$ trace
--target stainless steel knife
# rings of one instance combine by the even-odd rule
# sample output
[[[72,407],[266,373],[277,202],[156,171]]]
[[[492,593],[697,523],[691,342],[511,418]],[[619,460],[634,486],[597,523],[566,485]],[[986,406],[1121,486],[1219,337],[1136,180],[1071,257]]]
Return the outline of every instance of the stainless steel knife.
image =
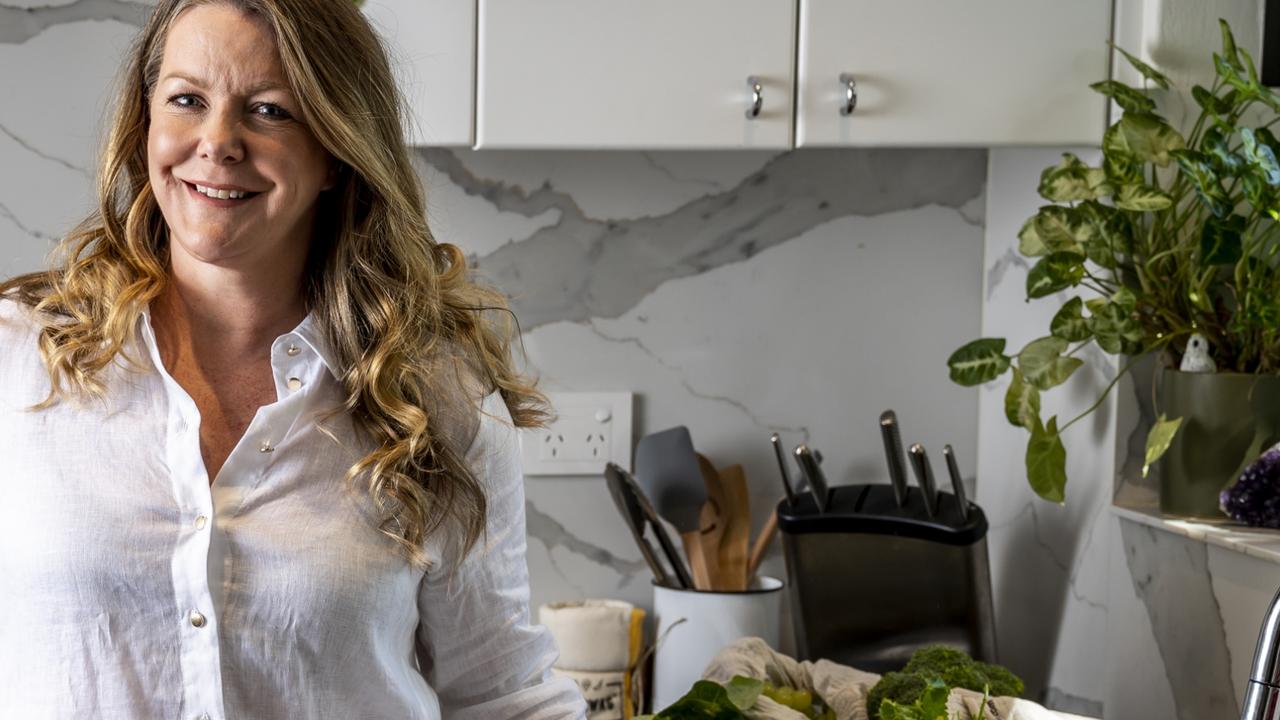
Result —
[[[829,485],[814,454],[806,444],[800,444],[795,450],[797,461],[809,484],[810,490],[820,513],[827,511],[829,498]]]
[[[936,484],[929,461],[924,448],[921,444],[917,443],[911,446],[909,453],[913,468],[923,493],[926,512],[927,516],[931,519],[935,517],[937,496]]]
[[[773,433],[770,439],[778,464],[789,508],[794,508],[795,502],[795,493],[787,467],[779,434]]]
[[[880,415],[880,426],[886,454],[886,460],[897,506],[902,508],[905,504],[907,497],[907,482],[904,452],[896,415],[891,408]]]
[[[943,451],[955,496],[960,509],[961,520],[968,522],[969,517],[969,510],[966,492],[952,446],[948,444],[944,446]]]

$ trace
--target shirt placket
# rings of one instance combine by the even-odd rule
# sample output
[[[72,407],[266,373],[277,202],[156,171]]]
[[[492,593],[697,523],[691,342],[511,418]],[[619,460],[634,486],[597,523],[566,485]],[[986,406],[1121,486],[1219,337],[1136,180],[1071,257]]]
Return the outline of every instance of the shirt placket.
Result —
[[[184,716],[193,720],[225,720],[217,609],[222,606],[222,567],[225,542],[218,543],[217,519],[240,508],[246,494],[261,481],[272,456],[304,406],[303,388],[317,379],[319,359],[294,332],[278,338],[272,347],[272,368],[279,402],[259,409],[241,441],[228,456],[212,489],[200,449],[198,408],[188,394],[163,368],[148,317],[144,332],[152,359],[162,378],[168,402],[166,454],[175,498],[182,518],[171,567],[176,607],[175,622],[179,624],[180,658],[184,689]]]

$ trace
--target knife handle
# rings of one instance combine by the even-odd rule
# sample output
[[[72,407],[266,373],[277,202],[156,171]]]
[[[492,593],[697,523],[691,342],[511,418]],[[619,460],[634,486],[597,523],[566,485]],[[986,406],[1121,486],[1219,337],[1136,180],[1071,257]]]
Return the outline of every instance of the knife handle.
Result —
[[[795,492],[787,469],[783,450],[781,444],[781,438],[777,433],[773,433],[770,438],[779,468],[789,508],[794,508],[795,502]]]
[[[808,480],[809,486],[819,512],[826,512],[829,502],[829,486],[819,464],[815,458],[814,453],[807,445],[801,444],[795,450],[797,462]]]
[[[896,416],[893,410],[886,410],[880,417],[881,432],[886,454],[886,458],[896,503],[898,507],[902,507],[906,504],[907,496],[907,481],[903,447]]]
[[[936,485],[930,464],[924,448],[921,444],[917,443],[912,445],[909,452],[912,464],[923,493],[927,518],[934,519],[936,512],[936,502],[937,496]]]
[[[953,489],[960,511],[961,520],[967,522],[969,518],[969,508],[965,489],[952,446],[944,445],[943,454],[945,458]]]

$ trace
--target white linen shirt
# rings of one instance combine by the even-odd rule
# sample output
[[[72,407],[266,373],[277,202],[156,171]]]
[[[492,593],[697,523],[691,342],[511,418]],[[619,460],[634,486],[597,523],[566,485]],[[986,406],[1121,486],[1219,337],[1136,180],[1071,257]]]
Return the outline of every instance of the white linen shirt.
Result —
[[[134,353],[147,372],[127,371],[121,362],[107,369],[107,401],[78,406],[64,401],[40,412],[25,409],[45,397],[50,384],[36,345],[37,329],[26,308],[0,298],[0,719],[99,718],[141,720],[532,718],[585,718],[585,706],[576,685],[549,673],[557,651],[547,629],[530,624],[523,488],[516,431],[499,393],[488,395],[466,460],[489,493],[488,533],[451,577],[448,541],[428,541],[432,569],[415,571],[376,528],[367,492],[347,493],[343,473],[364,453],[345,412],[325,423],[340,443],[319,432],[316,415],[342,401],[334,364],[310,317],[274,342],[270,352],[278,401],[260,408],[211,486],[200,454],[198,408],[161,364],[148,314],[140,316]]]

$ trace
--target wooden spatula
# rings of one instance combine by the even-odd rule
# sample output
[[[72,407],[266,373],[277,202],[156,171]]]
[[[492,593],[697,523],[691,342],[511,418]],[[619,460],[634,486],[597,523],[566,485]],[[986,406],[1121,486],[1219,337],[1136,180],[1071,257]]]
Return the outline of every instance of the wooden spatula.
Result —
[[[719,551],[720,573],[724,589],[731,591],[745,591],[747,584],[747,568],[749,556],[750,520],[749,497],[745,473],[741,465],[733,465],[719,470],[720,482],[725,501],[721,508],[720,515],[724,529]]]
[[[700,534],[704,560],[711,589],[718,590],[724,589],[719,554],[725,528],[720,509],[724,506],[725,499],[719,475],[711,461],[699,453],[696,457],[706,490],[707,499],[702,508],[700,516]]]

